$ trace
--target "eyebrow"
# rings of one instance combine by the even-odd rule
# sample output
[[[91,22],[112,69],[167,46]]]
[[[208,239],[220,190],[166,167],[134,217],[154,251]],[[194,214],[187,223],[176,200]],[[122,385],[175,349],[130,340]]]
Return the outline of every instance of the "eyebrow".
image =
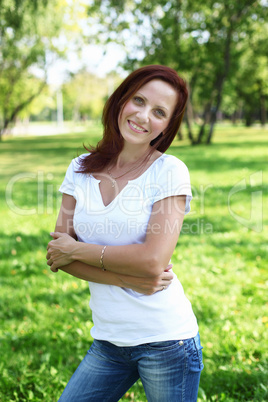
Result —
[[[165,107],[160,105],[155,105],[155,107],[164,109],[168,111],[169,110]],[[142,93],[138,92],[135,94],[138,94],[142,96],[147,102],[148,100]]]

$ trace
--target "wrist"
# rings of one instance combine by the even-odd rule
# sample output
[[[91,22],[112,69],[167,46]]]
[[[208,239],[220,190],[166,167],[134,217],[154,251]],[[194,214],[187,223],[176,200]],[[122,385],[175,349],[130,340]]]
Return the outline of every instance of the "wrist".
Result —
[[[86,263],[86,264],[90,264],[90,261],[88,261],[88,255],[89,251],[88,248],[89,244],[82,242],[76,241],[74,244],[70,253],[70,258],[74,261],[78,261]]]
[[[72,259],[75,260],[100,268],[101,266],[100,261],[101,253],[102,255],[103,246],[88,243],[80,242],[76,242],[74,245],[70,254]]]
[[[79,257],[78,256],[79,252],[78,251],[80,243],[76,241],[73,245],[73,246],[70,251],[70,259],[73,261],[77,260],[78,261],[79,261]]]
[[[121,274],[115,274],[115,277],[117,282],[116,286],[123,287],[128,287],[130,283],[128,283],[130,282],[126,279],[129,278],[127,275]]]

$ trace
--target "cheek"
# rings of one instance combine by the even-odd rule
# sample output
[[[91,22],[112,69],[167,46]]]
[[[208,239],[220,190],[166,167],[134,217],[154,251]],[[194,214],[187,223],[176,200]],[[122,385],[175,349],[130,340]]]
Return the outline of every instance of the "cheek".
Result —
[[[155,121],[153,124],[153,130],[159,133],[163,132],[163,131],[167,128],[168,124],[167,122],[159,121]]]
[[[135,112],[135,107],[132,102],[128,102],[125,106],[122,112],[122,116],[125,117],[126,117],[131,114]]]
[[[128,116],[133,113],[134,113],[134,111],[132,106],[129,101],[124,107],[122,111],[119,115],[118,122],[119,125],[122,124],[127,117]]]

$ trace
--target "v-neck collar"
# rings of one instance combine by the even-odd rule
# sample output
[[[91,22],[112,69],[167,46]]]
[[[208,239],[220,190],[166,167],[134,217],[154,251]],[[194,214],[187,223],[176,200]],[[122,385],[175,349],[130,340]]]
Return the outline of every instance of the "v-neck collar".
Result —
[[[101,192],[99,184],[100,184],[101,180],[97,179],[91,174],[90,175],[91,178],[96,182],[98,186],[98,190],[102,204],[106,208],[110,207],[118,198],[125,188],[131,183],[136,181],[140,179],[154,166],[156,162],[162,158],[166,154],[163,154],[158,157],[158,158],[154,160],[150,166],[139,176],[134,179],[128,181],[124,187],[120,190],[113,199],[111,202],[106,205],[105,205],[103,200],[103,196]]]

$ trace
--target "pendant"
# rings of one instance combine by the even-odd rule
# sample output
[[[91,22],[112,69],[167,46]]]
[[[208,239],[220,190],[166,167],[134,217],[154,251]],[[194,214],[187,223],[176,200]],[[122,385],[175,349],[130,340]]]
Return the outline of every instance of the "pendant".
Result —
[[[113,178],[112,180],[112,186],[114,189],[116,182]]]

